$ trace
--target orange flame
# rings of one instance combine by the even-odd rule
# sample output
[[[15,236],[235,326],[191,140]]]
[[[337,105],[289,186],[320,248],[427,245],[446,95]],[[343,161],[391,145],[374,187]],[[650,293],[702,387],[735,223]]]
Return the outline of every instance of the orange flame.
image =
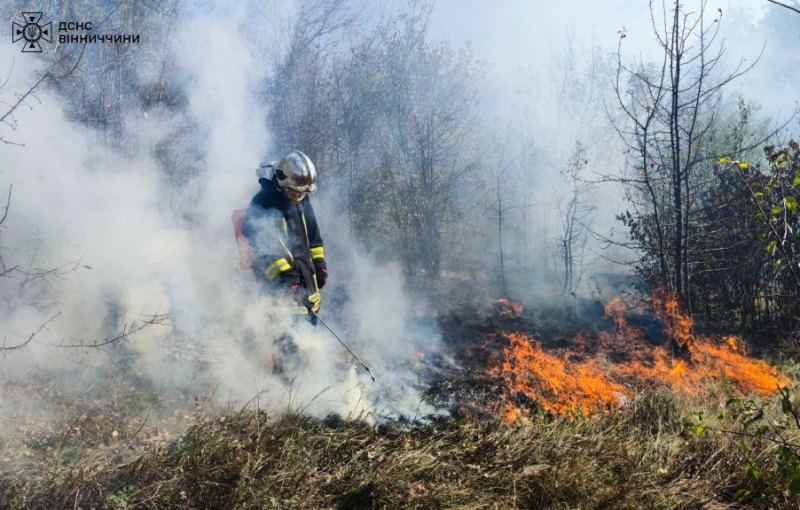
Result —
[[[638,328],[629,325],[626,316],[629,306],[620,299],[616,298],[606,304],[604,308],[604,314],[613,321],[616,327],[613,332],[601,332],[598,339],[598,343],[600,346],[610,350],[621,350],[627,353],[629,358],[638,358],[651,347],[645,338],[644,332]],[[581,343],[585,343],[585,339],[581,339]]]
[[[659,320],[664,324],[667,335],[671,338],[676,341],[679,346],[685,346],[690,347],[695,339],[692,330],[694,325],[693,320],[688,314],[684,313],[679,301],[675,295],[664,289],[659,289],[655,294],[652,299],[653,310]]]
[[[620,396],[625,391],[624,387],[608,379],[594,359],[584,362],[571,362],[569,355],[558,357],[544,353],[539,343],[531,341],[522,333],[505,334],[511,345],[504,350],[507,357],[500,372],[512,392],[520,392],[543,407],[546,411],[561,414],[588,414],[620,405]],[[528,413],[512,404],[506,410],[506,421],[513,421]]]
[[[504,351],[506,358],[501,369],[493,371],[505,380],[507,387],[504,414],[506,421],[516,421],[530,412],[513,403],[512,396],[522,393],[549,412],[561,414],[588,414],[620,407],[631,392],[630,387],[657,383],[666,384],[676,391],[687,393],[705,393],[710,382],[724,379],[743,392],[767,396],[790,384],[790,380],[776,368],[761,360],[750,358],[740,341],[735,336],[728,336],[720,342],[693,332],[693,321],[682,309],[678,300],[666,292],[660,292],[652,299],[655,316],[663,323],[666,334],[690,353],[687,359],[675,358],[669,348],[648,343],[642,330],[629,324],[625,316],[628,306],[620,300],[612,300],[604,309],[616,326],[614,331],[601,333],[597,341],[601,351],[592,358],[573,363],[570,353],[558,357],[544,352],[541,345],[530,340],[522,333],[506,334],[510,344]],[[604,352],[608,350],[625,352],[627,361],[613,364],[605,361]],[[586,338],[579,334],[574,343],[575,349],[585,354]]]
[[[789,379],[776,368],[761,360],[750,358],[729,343],[732,337],[724,344],[714,344],[708,339],[694,336],[691,348],[691,362],[670,357],[665,348],[658,348],[654,350],[651,364],[646,364],[640,360],[634,360],[628,365],[619,365],[614,368],[620,375],[643,380],[656,381],[667,384],[675,390],[685,392],[704,392],[708,382],[723,379],[727,380],[744,392],[766,396],[776,393],[779,387],[784,387],[790,384]]]
[[[673,382],[674,386],[689,390],[697,390],[701,381],[724,377],[734,383],[740,390],[764,396],[776,393],[779,388],[789,386],[791,381],[776,368],[761,360],[750,358],[737,338],[733,336],[726,337],[722,343],[718,343],[707,337],[691,333],[692,319],[682,310],[676,297],[663,291],[654,298],[655,305],[663,302],[663,306],[653,306],[658,316],[661,311],[660,319],[669,327],[668,331],[680,344],[688,347],[692,362],[692,370],[688,371],[681,383]]]
[[[615,298],[604,305],[604,312],[606,316],[610,318],[616,323],[618,327],[625,325],[627,322],[625,318],[625,315],[627,311],[627,305],[619,298]]]
[[[504,298],[501,298],[496,301],[500,310],[500,317],[521,317],[523,310],[523,306],[522,304],[510,301]]]

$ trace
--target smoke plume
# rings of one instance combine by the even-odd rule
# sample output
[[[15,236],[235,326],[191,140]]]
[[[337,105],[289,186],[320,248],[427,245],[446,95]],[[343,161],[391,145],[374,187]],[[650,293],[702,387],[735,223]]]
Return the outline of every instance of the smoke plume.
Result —
[[[418,389],[414,366],[416,349],[438,350],[438,335],[432,327],[413,325],[414,301],[404,289],[401,270],[366,255],[361,247],[341,242],[327,254],[332,277],[323,294],[322,315],[379,377],[376,385],[328,331],[294,315],[255,291],[252,272],[239,269],[231,218],[232,210],[245,207],[258,188],[254,168],[271,150],[264,120],[267,112],[264,89],[272,67],[240,41],[253,9],[212,6],[181,22],[168,41],[187,106],[184,110],[125,111],[125,143],[114,149],[101,144],[102,133],[67,119],[60,95],[42,88],[14,113],[14,130],[4,128],[3,136],[19,145],[0,145],[0,199],[3,205],[11,192],[9,212],[0,232],[0,255],[8,272],[0,281],[0,334],[7,349],[0,361],[0,383],[23,390],[0,393],[0,433],[15,426],[22,410],[45,418],[51,410],[29,390],[33,381],[46,381],[63,391],[83,396],[116,383],[150,390],[164,402],[189,406],[195,397],[222,407],[257,407],[273,414],[291,410],[321,417],[333,412],[349,418],[375,419],[429,414]],[[35,81],[43,66],[34,56],[16,54],[14,46],[0,45],[0,70],[12,72],[0,94],[5,104]],[[196,173],[178,182],[165,171],[165,164],[189,162]],[[321,206],[322,236],[341,219],[334,206]],[[142,82],[158,80],[158,68],[141,63]],[[288,335],[298,351],[290,356],[284,351]],[[313,199],[330,205],[323,188]]]

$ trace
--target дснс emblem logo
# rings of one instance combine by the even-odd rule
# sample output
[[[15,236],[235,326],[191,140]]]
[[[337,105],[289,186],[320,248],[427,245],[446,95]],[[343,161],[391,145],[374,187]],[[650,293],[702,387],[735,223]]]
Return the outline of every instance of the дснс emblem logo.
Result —
[[[38,40],[43,39],[48,42],[52,42],[52,22],[42,26],[38,24],[43,12],[23,12],[22,15],[25,20],[25,26],[12,21],[12,42],[15,43],[20,40],[25,40],[22,52],[43,52]]]

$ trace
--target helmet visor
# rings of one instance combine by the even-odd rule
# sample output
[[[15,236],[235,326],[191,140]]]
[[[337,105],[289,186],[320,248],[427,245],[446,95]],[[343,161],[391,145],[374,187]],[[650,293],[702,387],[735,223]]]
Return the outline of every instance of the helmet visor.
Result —
[[[301,201],[305,198],[306,194],[313,193],[316,191],[316,183],[311,183],[313,184],[298,186],[286,186],[284,189],[286,196],[291,200],[297,202]]]
[[[289,200],[296,202],[301,202],[305,197],[308,191],[302,191],[297,189],[286,187],[284,190],[286,195]]]

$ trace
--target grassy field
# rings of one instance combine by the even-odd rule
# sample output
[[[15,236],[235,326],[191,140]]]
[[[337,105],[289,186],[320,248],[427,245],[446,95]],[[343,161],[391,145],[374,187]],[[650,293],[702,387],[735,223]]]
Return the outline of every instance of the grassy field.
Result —
[[[6,407],[0,417],[0,509],[468,509],[665,509],[800,508],[800,411],[788,389],[780,393],[777,386],[797,387],[800,367],[785,355],[772,379],[773,368],[749,356],[737,342],[695,338],[693,359],[669,358],[658,371],[661,348],[646,343],[633,325],[600,311],[586,320],[597,325],[592,337],[579,338],[567,328],[585,329],[544,310],[528,316],[508,303],[446,317],[440,324],[447,347],[461,369],[439,363],[441,359],[421,352],[419,367],[432,373],[424,393],[434,406],[449,408],[449,415],[411,424],[408,420],[345,420],[333,415],[321,420],[296,411],[268,415],[255,400],[243,407],[214,402],[213,391],[200,399],[187,392],[169,395],[124,370],[99,379],[92,392],[70,390],[46,379],[9,382],[3,388]],[[612,382],[613,400],[589,407],[574,403],[573,394],[592,397],[586,382],[596,383],[601,376]],[[547,349],[509,340],[509,330],[540,339]],[[758,371],[770,387],[750,386]],[[681,323],[666,317],[665,325]],[[638,366],[635,376],[627,369]]]
[[[72,432],[61,429],[28,434],[26,452],[4,468],[0,484],[2,509],[86,509],[173,508],[220,509],[314,509],[443,508],[496,509],[531,508],[597,509],[794,508],[800,501],[788,488],[792,480],[785,445],[800,444],[796,424],[759,431],[755,425],[777,423],[786,416],[777,397],[763,409],[758,402],[731,401],[723,388],[700,400],[680,399],[664,388],[646,391],[617,411],[585,417],[538,416],[512,424],[466,411],[437,423],[403,428],[393,423],[374,426],[330,417],[323,421],[291,414],[271,417],[256,411],[191,416],[187,432],[173,438],[151,434],[153,427],[118,421],[119,417],[97,414],[72,423]]]

